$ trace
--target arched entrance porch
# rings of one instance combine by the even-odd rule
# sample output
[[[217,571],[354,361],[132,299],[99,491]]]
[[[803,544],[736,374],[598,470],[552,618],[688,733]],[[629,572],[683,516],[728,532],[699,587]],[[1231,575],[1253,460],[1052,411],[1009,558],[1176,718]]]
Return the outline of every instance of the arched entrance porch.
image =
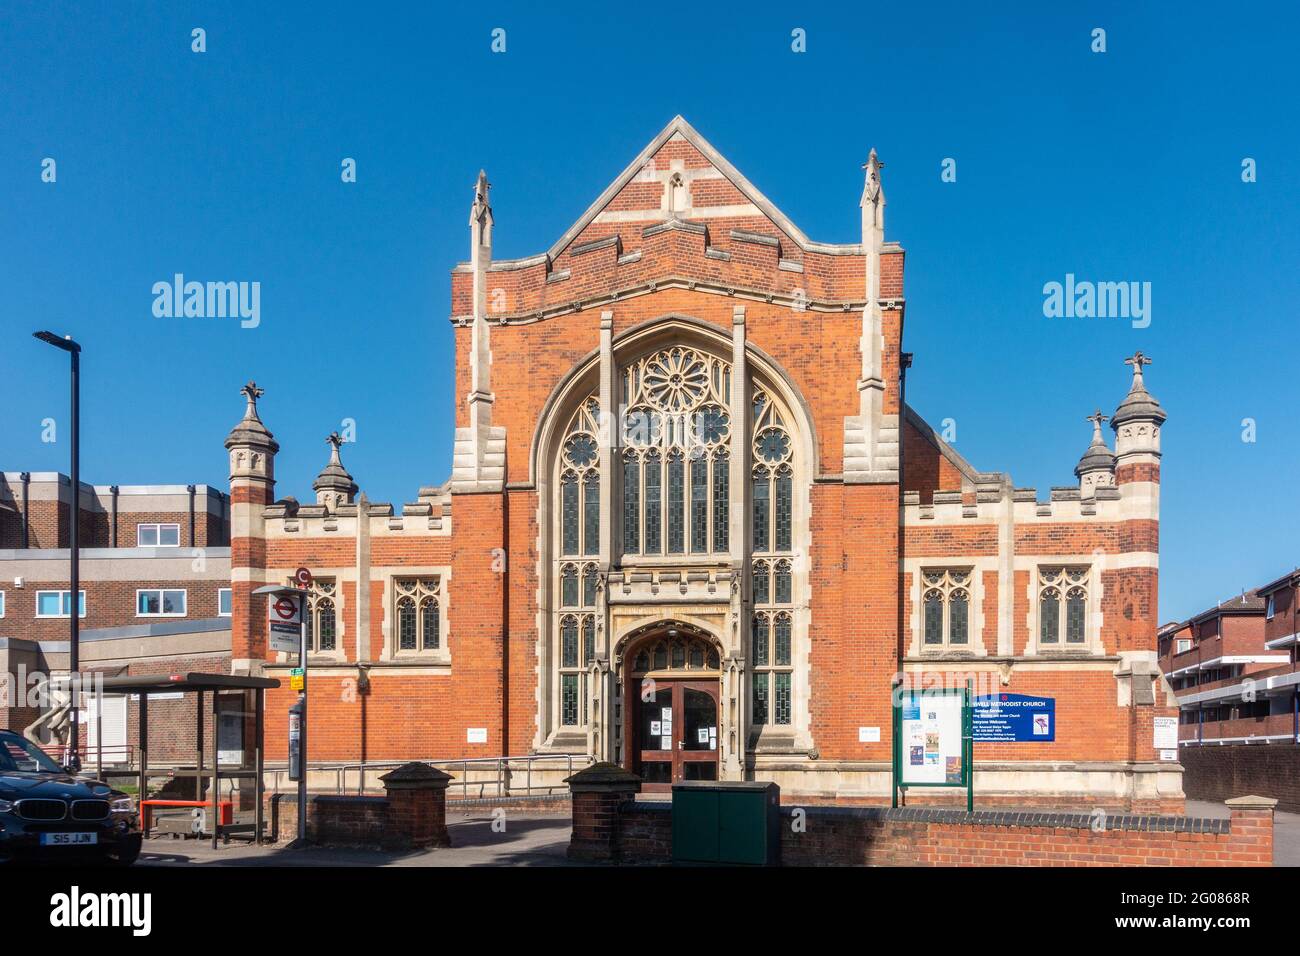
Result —
[[[622,657],[623,672],[622,730],[624,765],[643,779],[643,791],[660,793],[670,790],[673,783],[692,780],[718,780],[721,776],[722,735],[721,722],[721,650],[713,636],[693,626],[677,622],[665,622],[632,639]]]

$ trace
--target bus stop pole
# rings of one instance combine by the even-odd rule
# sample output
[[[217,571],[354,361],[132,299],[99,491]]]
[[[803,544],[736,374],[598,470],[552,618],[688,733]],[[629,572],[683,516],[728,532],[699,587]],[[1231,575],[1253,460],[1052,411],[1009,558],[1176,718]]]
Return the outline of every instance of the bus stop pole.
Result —
[[[264,725],[264,690],[258,689],[253,691],[255,711],[255,772],[256,776],[255,791],[256,804],[255,815],[255,842],[259,847],[263,844],[264,802],[264,783],[263,779],[264,767],[263,747]]]
[[[298,596],[299,604],[300,631],[299,640],[299,667],[301,671],[302,687],[299,696],[301,707],[300,746],[300,770],[298,784],[298,841],[305,842],[306,836],[308,753],[307,673],[306,615],[309,613],[305,593]]]
[[[219,756],[219,693],[215,688],[211,695],[212,707],[211,736],[212,758],[212,776],[211,780],[212,796],[212,846],[215,851],[218,847],[218,837],[220,829]]]

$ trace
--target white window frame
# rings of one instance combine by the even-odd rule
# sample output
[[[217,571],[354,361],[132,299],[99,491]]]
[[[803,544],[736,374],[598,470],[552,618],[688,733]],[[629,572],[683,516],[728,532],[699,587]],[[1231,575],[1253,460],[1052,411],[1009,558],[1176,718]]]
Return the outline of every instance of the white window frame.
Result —
[[[137,546],[144,547],[179,547],[181,538],[179,523],[138,523],[136,527],[137,531]],[[165,544],[161,542],[163,528],[176,528],[176,544]],[[156,539],[154,544],[140,544],[141,534],[143,529],[152,529]]]
[[[47,589],[37,591],[35,602],[35,617],[39,619],[65,619],[70,618],[70,608],[71,604],[70,589]],[[60,594],[60,609],[64,606],[64,595],[69,609],[68,613],[61,611],[57,614],[44,614],[40,612],[41,597],[46,594]],[[83,588],[78,590],[79,597],[78,601],[79,611],[78,618],[83,620],[86,616],[87,606],[86,592]]]
[[[217,600],[217,617],[231,617],[233,610],[233,588],[219,588]],[[231,609],[226,611],[221,611],[222,597],[223,594],[229,596],[231,603]]]
[[[1191,651],[1193,643],[1191,638],[1178,638],[1175,642],[1174,654],[1177,655]]]
[[[0,618],[3,618],[5,615],[5,606],[6,592],[0,590]]]
[[[1266,603],[1266,620],[1272,620],[1275,616],[1275,602],[1274,595],[1271,594],[1267,596]]]
[[[188,616],[188,594],[187,589],[179,588],[144,588],[136,590],[135,616],[139,618],[184,617]],[[180,612],[166,612],[161,610],[153,613],[140,611],[140,600],[142,594],[157,594],[160,610],[164,605],[164,595],[169,592],[181,594],[184,607]]]

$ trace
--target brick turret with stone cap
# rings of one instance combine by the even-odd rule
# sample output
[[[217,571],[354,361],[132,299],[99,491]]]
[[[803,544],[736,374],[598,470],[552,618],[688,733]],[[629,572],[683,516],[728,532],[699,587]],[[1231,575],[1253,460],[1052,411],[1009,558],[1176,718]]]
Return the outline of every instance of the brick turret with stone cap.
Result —
[[[336,511],[340,505],[352,503],[358,487],[350,474],[342,464],[340,456],[340,448],[344,441],[337,431],[327,436],[326,441],[331,447],[330,460],[311,485],[316,493],[317,504],[324,506],[331,512]]]
[[[1111,420],[1111,426],[1116,435],[1116,484],[1134,481],[1158,481],[1160,450],[1160,430],[1167,416],[1160,404],[1147,390],[1144,382],[1143,367],[1151,364],[1151,359],[1139,350],[1124,362],[1133,368],[1132,384],[1129,393],[1117,408]]]
[[[255,613],[251,593],[260,582],[261,568],[254,568],[253,554],[264,554],[265,524],[264,509],[274,501],[274,459],[280,447],[260,418],[257,403],[265,391],[250,380],[240,391],[247,401],[244,416],[234,427],[225,441],[230,457],[232,611],[232,674],[260,673],[265,655],[265,613]]]
[[[1083,497],[1094,497],[1096,487],[1109,486],[1114,484],[1116,459],[1103,438],[1101,427],[1108,418],[1099,409],[1085,419],[1093,424],[1093,432],[1092,441],[1075,468],[1075,474],[1080,482],[1080,492]]]
[[[1166,685],[1161,681],[1157,662],[1159,518],[1160,430],[1167,416],[1157,400],[1145,388],[1144,369],[1152,360],[1139,350],[1124,362],[1132,368],[1132,382],[1128,393],[1110,420],[1115,433],[1115,484],[1121,494],[1123,519],[1119,525],[1119,554],[1111,559],[1112,570],[1103,574],[1105,601],[1114,600],[1114,607],[1101,612],[1114,622],[1114,647],[1123,661],[1116,672],[1120,704],[1132,706],[1133,720],[1131,760],[1159,760],[1152,746],[1152,719],[1177,714]]]
[[[247,398],[244,416],[231,431],[224,444],[230,453],[230,479],[233,487],[245,487],[251,489],[254,496],[259,492],[264,493],[263,505],[272,501],[274,482],[274,457],[280,448],[273,436],[260,419],[256,403],[265,392],[250,380],[239,392]]]

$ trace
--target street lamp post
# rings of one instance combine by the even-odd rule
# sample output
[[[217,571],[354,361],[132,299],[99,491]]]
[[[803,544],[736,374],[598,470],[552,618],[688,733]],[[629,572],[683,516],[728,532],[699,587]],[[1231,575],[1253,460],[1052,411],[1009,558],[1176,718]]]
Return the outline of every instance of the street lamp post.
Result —
[[[79,621],[80,611],[79,588],[79,528],[80,506],[79,461],[79,360],[81,346],[69,336],[60,337],[49,331],[34,332],[35,337],[68,353],[71,364],[71,451],[70,474],[72,493],[69,539],[70,566],[69,583],[70,652],[69,665],[71,700],[68,765],[74,772],[80,771],[79,742]]]

